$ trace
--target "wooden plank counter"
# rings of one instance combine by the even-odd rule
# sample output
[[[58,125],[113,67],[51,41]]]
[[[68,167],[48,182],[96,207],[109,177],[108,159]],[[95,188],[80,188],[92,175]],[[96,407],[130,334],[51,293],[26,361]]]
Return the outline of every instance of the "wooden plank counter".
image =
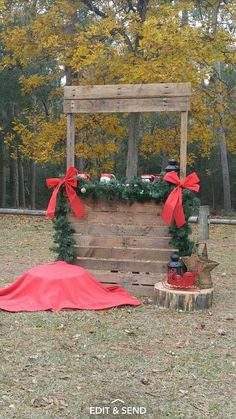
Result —
[[[153,297],[154,285],[161,273],[166,272],[166,266],[171,255],[176,249],[170,248],[169,243],[170,237],[168,229],[161,218],[162,206],[153,202],[128,204],[116,202],[111,206],[103,201],[99,202],[84,200],[85,206],[85,216],[79,220],[75,218],[73,214],[68,215],[75,232],[74,236],[76,240],[78,251],[75,263],[91,272],[101,283],[112,284],[118,284],[123,286],[134,295]]]

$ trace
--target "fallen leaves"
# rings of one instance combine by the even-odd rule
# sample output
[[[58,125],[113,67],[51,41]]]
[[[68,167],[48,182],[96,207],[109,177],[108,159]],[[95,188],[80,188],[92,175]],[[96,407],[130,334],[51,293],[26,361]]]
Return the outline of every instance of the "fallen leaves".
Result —
[[[229,278],[228,271],[233,270],[232,260],[229,268],[221,264],[223,270],[227,271],[226,286],[222,287],[223,277],[219,276],[219,280],[215,282],[214,306],[211,312],[183,314],[173,312],[161,311],[150,304],[143,305],[139,310],[126,308],[95,312],[73,312],[69,311],[32,313],[1,313],[0,324],[1,337],[0,352],[2,366],[0,385],[0,416],[8,418],[41,417],[65,418],[70,417],[86,417],[87,406],[101,403],[101,396],[107,399],[108,403],[118,395],[131,405],[137,400],[147,406],[150,411],[150,417],[172,417],[176,405],[176,417],[198,417],[221,416],[234,417],[231,408],[234,397],[235,371],[235,359],[234,352],[235,336],[233,327],[235,318],[234,278]],[[32,249],[32,258],[26,263],[22,249],[18,248],[18,259],[12,257],[13,253],[11,249],[7,257],[0,260],[2,277],[8,280],[15,278],[25,270],[48,259],[48,252],[45,248],[37,247],[38,235],[32,232],[32,225],[28,228],[26,222],[21,225]],[[1,245],[5,246],[4,241],[10,240],[12,249],[17,245],[14,226],[11,234],[7,229]],[[48,241],[48,231],[43,230],[46,246]],[[218,260],[222,255],[211,255]],[[19,266],[18,260],[27,264]],[[220,328],[226,335],[218,334]],[[159,416],[157,412],[161,405]]]
[[[185,396],[188,395],[189,391],[188,393],[188,390],[179,389],[179,394],[180,392],[181,396]]]
[[[135,331],[126,329],[124,331],[127,335],[132,336],[137,336],[137,333]]]
[[[150,383],[150,380],[148,378],[144,377],[142,378],[140,379],[142,380],[140,380],[142,384],[147,385],[151,384]]]
[[[222,336],[225,336],[226,335],[226,331],[222,329],[218,329],[218,334]]]
[[[230,312],[226,317],[225,319],[228,320],[232,321],[233,319],[234,321],[234,317]]]
[[[68,405],[63,397],[59,396],[52,395],[50,396],[38,398],[35,398],[31,400],[31,406],[35,408],[42,408],[46,410],[47,409],[53,408],[55,407],[61,410],[65,409],[69,406]]]

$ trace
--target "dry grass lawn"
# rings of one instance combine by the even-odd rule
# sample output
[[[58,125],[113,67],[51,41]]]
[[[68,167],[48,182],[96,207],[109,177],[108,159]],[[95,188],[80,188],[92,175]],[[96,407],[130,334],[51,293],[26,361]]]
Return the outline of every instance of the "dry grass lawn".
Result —
[[[213,272],[215,291],[212,312],[191,314],[161,310],[151,304],[144,304],[137,308],[126,307],[94,312],[90,311],[76,311],[21,313],[0,312],[0,419],[39,419],[43,418],[70,419],[140,417],[159,419],[166,418],[198,418],[231,419],[236,417],[235,387],[236,377],[235,335],[236,259],[236,226],[210,226],[209,257],[221,263]],[[0,216],[1,243],[0,248],[0,287],[5,287],[25,271],[36,265],[54,260],[55,255],[48,250],[52,242],[52,223],[42,218],[7,216]],[[143,407],[147,410],[145,415],[111,414],[111,406],[122,408],[122,403],[110,404],[116,398],[123,399],[125,407]],[[90,414],[90,407],[107,407],[108,414]]]

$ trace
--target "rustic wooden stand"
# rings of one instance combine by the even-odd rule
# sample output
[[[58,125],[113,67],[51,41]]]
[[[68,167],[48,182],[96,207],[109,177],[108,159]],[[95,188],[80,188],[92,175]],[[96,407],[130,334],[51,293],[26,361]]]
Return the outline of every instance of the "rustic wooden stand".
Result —
[[[187,128],[188,112],[190,109],[191,83],[155,83],[153,84],[131,84],[109,85],[79,86],[66,86],[64,89],[64,111],[67,115],[67,167],[74,166],[75,158],[75,113],[118,113],[157,112],[180,112],[180,178],[186,177],[187,149]]]
[[[171,250],[168,244],[169,240],[168,227],[164,225],[160,217],[162,209],[154,203],[146,204],[135,204],[131,206],[118,203],[110,207],[102,203],[87,203],[86,210],[86,217],[81,220],[75,220],[72,215],[71,221],[76,231],[75,237],[78,243],[78,255],[76,263],[94,273],[97,279],[103,282],[125,285],[133,294],[153,297],[153,286],[157,280],[157,275],[166,270],[166,266]],[[166,112],[175,111],[181,114],[180,123],[181,127],[180,144],[180,178],[184,178],[186,174],[187,148],[187,118],[190,107],[191,83],[159,83],[157,84],[137,84],[82,86],[66,86],[64,90],[64,110],[67,115],[67,168],[74,166],[75,158],[75,113],[87,113]]]
[[[207,289],[193,289],[189,290],[185,289],[174,289],[169,287],[162,282],[157,282],[154,287],[154,303],[158,305],[159,307],[168,309],[172,309],[191,312],[193,311],[206,310],[212,308],[213,288]]]
[[[119,284],[123,286],[134,295],[153,297],[154,284],[156,283],[160,274],[165,272],[171,253],[176,250],[171,248],[168,243],[170,239],[168,228],[161,219],[162,207],[154,203],[135,203],[131,206],[120,202],[115,203],[111,206],[103,202],[93,202],[85,201],[86,215],[83,219],[78,220],[71,213],[70,221],[76,232],[75,237],[78,244],[78,255],[75,262],[89,271],[99,280],[104,283],[111,284]]]

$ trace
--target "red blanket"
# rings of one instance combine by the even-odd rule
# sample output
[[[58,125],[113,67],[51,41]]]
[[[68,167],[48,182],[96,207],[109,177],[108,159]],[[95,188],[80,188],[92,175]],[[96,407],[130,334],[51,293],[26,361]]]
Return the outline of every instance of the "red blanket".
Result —
[[[24,274],[11,285],[8,287],[0,290],[0,309],[13,312],[28,311],[73,309],[98,310],[123,305],[140,305],[141,301],[131,296],[121,286],[107,286],[100,283],[88,272],[83,268],[60,261],[38,266],[30,270]]]

